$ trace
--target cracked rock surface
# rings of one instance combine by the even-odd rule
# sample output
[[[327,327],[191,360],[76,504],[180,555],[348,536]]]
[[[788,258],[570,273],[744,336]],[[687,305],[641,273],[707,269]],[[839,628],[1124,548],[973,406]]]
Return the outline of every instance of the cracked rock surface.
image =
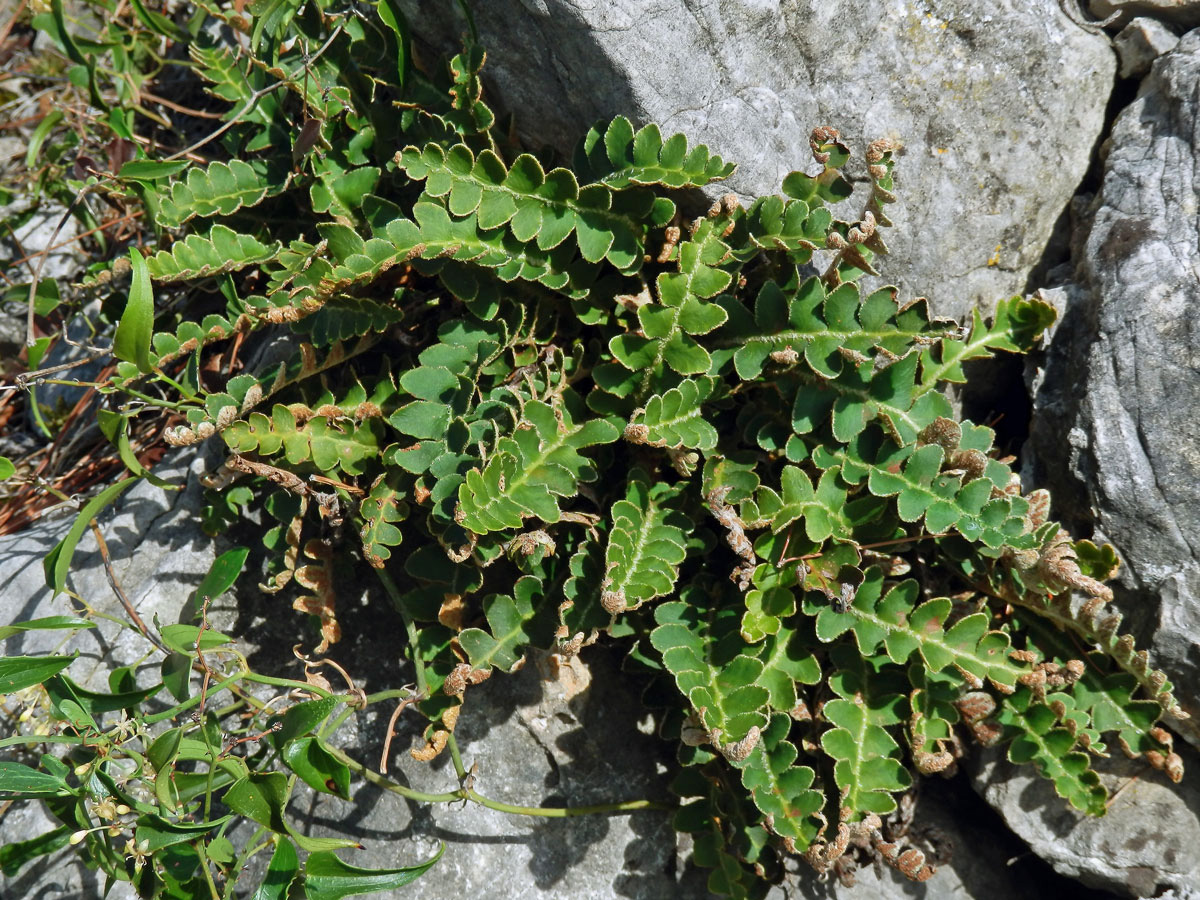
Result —
[[[1150,771],[1144,763],[1125,759],[1117,749],[1109,761],[1099,760],[1095,766],[1110,794],[1110,812],[1102,818],[1090,818],[1076,811],[1056,795],[1052,782],[1037,775],[1030,766],[1013,766],[997,751],[986,751],[974,771],[975,786],[1012,829],[1061,874],[1078,880],[1085,886],[1127,897],[1157,897],[1169,890],[1200,895],[1200,789],[1193,773],[1200,767],[1198,755],[1185,747],[1181,752],[1190,771],[1179,786],[1170,783],[1161,773]]]
[[[1066,204],[1080,182],[1101,129],[1116,59],[1106,39],[1073,25],[1054,0],[937,0],[928,3],[836,4],[811,0],[787,4],[757,0],[695,0],[576,2],[569,0],[490,0],[474,7],[481,43],[491,52],[483,74],[504,106],[516,114],[516,127],[533,141],[569,150],[593,122],[623,113],[639,125],[656,120],[666,133],[680,131],[740,166],[735,176],[709,191],[735,190],[745,199],[776,191],[784,175],[797,168],[815,170],[807,143],[813,126],[836,126],[860,158],[869,141],[886,136],[906,144],[895,167],[898,202],[888,209],[896,227],[884,235],[894,255],[880,261],[880,272],[908,295],[928,295],[939,314],[961,316],[975,303],[989,304],[1024,289]],[[442,0],[405,0],[415,31],[442,49],[454,48],[466,25],[448,18]],[[861,208],[853,198],[839,214],[853,220]]]

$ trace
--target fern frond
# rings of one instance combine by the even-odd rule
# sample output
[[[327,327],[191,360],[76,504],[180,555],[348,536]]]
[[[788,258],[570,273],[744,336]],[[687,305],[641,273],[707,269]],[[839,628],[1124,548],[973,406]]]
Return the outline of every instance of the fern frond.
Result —
[[[560,168],[546,172],[536,158],[526,153],[517,157],[510,168],[491,150],[483,150],[477,157],[464,143],[445,150],[433,144],[422,149],[411,146],[398,153],[394,162],[412,178],[423,181],[429,197],[445,197],[450,214],[460,218],[474,214],[481,229],[488,230],[506,227],[520,243],[534,242],[541,251],[551,250],[573,234],[583,259],[593,263],[606,259],[622,271],[633,271],[642,264],[644,225],[635,217],[614,208],[613,192],[604,184],[580,187],[573,172]]]
[[[853,631],[862,655],[870,657],[881,645],[893,662],[904,663],[916,650],[930,671],[939,672],[951,665],[971,687],[980,687],[985,679],[1002,692],[1011,693],[1020,681],[1030,675],[1029,666],[1009,658],[1010,640],[1006,633],[988,630],[988,617],[980,612],[959,619],[948,629],[944,629],[953,608],[950,599],[938,598],[916,605],[919,592],[916,581],[903,581],[883,594],[883,574],[876,566],[864,570],[864,580],[844,612],[837,610],[821,595],[806,597],[803,606],[805,613],[816,617],[816,634],[821,641],[831,641],[849,630]]]
[[[750,792],[755,804],[767,819],[774,833],[782,838],[789,852],[803,852],[821,830],[817,816],[824,804],[824,793],[814,788],[815,772],[811,767],[794,765],[800,754],[794,744],[787,740],[792,722],[787,715],[775,713],[762,733],[759,742],[740,765],[742,783]]]
[[[1016,733],[1007,753],[1009,761],[1019,764],[1032,762],[1041,774],[1053,781],[1057,793],[1077,809],[1090,815],[1101,816],[1106,812],[1107,792],[1096,773],[1090,769],[1090,760],[1087,753],[1073,749],[1077,743],[1076,738],[1068,728],[1059,726],[1059,718],[1048,705],[1036,701],[1028,688],[1022,688],[1002,702],[996,720]]]
[[[702,417],[702,403],[712,394],[713,384],[711,378],[700,381],[688,379],[675,388],[648,398],[644,409],[635,410],[634,414],[624,431],[624,437],[632,443],[671,449],[689,448],[707,451],[716,447],[718,436],[716,429]]]
[[[963,340],[945,340],[935,347],[922,351],[922,369],[921,378],[916,390],[917,395],[931,391],[941,382],[963,383],[967,380],[962,365],[969,360],[991,356],[997,349],[1013,353],[1028,352],[1057,317],[1055,309],[1047,302],[1034,298],[1011,297],[998,303],[991,325],[987,325],[979,308],[972,309],[970,331]]]
[[[776,282],[766,282],[758,293],[752,317],[743,304],[729,297],[723,303],[730,317],[710,346],[734,350],[733,363],[739,378],[748,382],[759,378],[768,360],[787,367],[803,359],[812,373],[823,378],[836,378],[848,365],[881,364],[950,335],[950,323],[931,319],[924,299],[898,308],[895,289],[885,288],[861,299],[857,285],[845,284],[828,292],[816,276],[804,281],[790,297]]]
[[[483,606],[489,629],[469,628],[459,634],[458,640],[475,670],[488,670],[494,667],[506,672],[513,672],[522,661],[527,645],[548,648],[554,629],[553,605],[547,602],[543,595],[541,582],[536,578],[524,575],[514,583],[512,595],[493,594],[483,600]]]
[[[360,505],[359,513],[364,522],[360,532],[364,558],[374,567],[381,570],[391,556],[391,548],[399,546],[402,540],[402,532],[395,524],[407,518],[409,508],[403,499],[406,492],[394,474],[379,475]]]
[[[478,467],[467,473],[465,483],[459,487],[455,521],[477,535],[510,528],[519,528],[525,517],[536,517],[547,523],[557,522],[561,515],[557,498],[577,495],[579,482],[595,479],[590,462],[578,452],[586,447],[615,441],[619,433],[612,423],[603,419],[580,419],[582,410],[569,411],[566,404],[552,406],[541,401],[529,401],[524,406],[521,423],[514,434],[501,439],[495,452],[481,471]]]
[[[656,124],[649,124],[635,132],[627,117],[617,116],[602,130],[597,127],[591,128],[579,146],[573,162],[574,169],[583,179],[604,184],[616,190],[622,190],[633,185],[659,185],[670,188],[701,187],[729,177],[737,169],[733,163],[726,163],[701,143],[689,151],[686,135],[676,134],[665,140]]]
[[[318,415],[306,420],[297,415],[297,411],[277,403],[269,416],[255,411],[245,420],[234,421],[220,432],[227,446],[236,453],[256,452],[268,457],[282,451],[289,464],[296,465],[310,461],[323,471],[341,470],[349,475],[363,474],[365,463],[380,455],[381,433],[377,419],[367,419],[360,423]]]
[[[191,280],[239,270],[252,265],[261,265],[275,259],[283,246],[277,241],[267,245],[250,235],[237,233],[223,224],[215,224],[206,235],[193,234],[174,243],[169,251],[161,250],[146,260],[151,277],[158,281],[169,282]]]
[[[660,604],[655,610],[656,628],[650,634],[651,643],[662,656],[665,667],[672,673],[680,690],[689,701],[701,732],[696,739],[711,744],[729,759],[744,758],[758,741],[761,730],[768,723],[765,710],[770,694],[757,682],[764,670],[763,662],[756,657],[735,651],[731,655],[721,637],[737,629],[738,618],[736,609],[723,605],[701,586],[691,585],[683,591],[681,600]]]
[[[172,183],[170,198],[161,197],[157,221],[165,227],[178,227],[195,217],[228,216],[245,207],[254,207],[270,194],[279,193],[287,186],[287,178],[282,182],[261,169],[236,159],[227,163],[219,161],[210,163],[207,168],[193,168],[188,170],[185,177]]]
[[[643,471],[635,470],[630,479],[625,498],[614,503],[609,518],[611,525],[606,552],[602,600],[604,608],[613,614],[638,607],[645,603],[674,591],[680,564],[685,560],[687,536],[694,528],[687,516],[669,506],[677,498],[679,491],[660,482],[652,485]]]

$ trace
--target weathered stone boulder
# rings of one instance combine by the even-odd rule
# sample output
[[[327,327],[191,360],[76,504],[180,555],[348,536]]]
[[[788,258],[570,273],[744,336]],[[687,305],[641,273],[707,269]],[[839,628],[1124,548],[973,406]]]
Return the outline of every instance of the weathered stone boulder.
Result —
[[[1194,775],[1200,765],[1197,754],[1184,746],[1182,754],[1191,771],[1181,784],[1171,784],[1161,773],[1148,770],[1144,762],[1127,760],[1117,749],[1110,760],[1095,764],[1110,794],[1109,814],[1099,818],[1084,816],[1055,794],[1053,784],[1028,766],[1013,765],[999,752],[986,750],[974,772],[975,786],[989,803],[998,810],[1008,826],[1059,872],[1089,887],[1128,897],[1158,897],[1171,888],[1183,896],[1200,894],[1200,787]]]
[[[1117,51],[1120,63],[1119,74],[1122,78],[1141,77],[1148,73],[1155,59],[1173,49],[1178,44],[1179,39],[1175,32],[1158,20],[1147,17],[1137,17],[1122,29],[1114,39],[1114,46]]]
[[[570,149],[594,121],[624,113],[638,124],[656,120],[667,132],[680,130],[740,166],[727,187],[747,198],[777,191],[786,172],[813,165],[807,142],[814,125],[833,125],[860,154],[874,138],[891,137],[906,145],[896,167],[899,202],[888,210],[896,225],[885,237],[894,254],[880,263],[880,272],[909,294],[927,294],[940,314],[960,316],[975,303],[989,304],[1023,290],[1051,235],[1053,226],[1080,182],[1101,129],[1116,61],[1104,37],[1088,33],[1069,21],[1054,0],[942,0],[927,4],[831,4],[811,0],[786,4],[761,0],[702,0],[574,2],[555,0],[492,0],[473,6],[481,43],[489,52],[485,76],[528,140]],[[453,48],[466,23],[449,20],[442,0],[405,0],[414,29],[441,49]],[[857,205],[844,212],[851,219],[861,211]]]
[[[1181,733],[1200,746],[1200,579],[1200,418],[1200,343],[1196,312],[1200,305],[1200,264],[1197,187],[1200,183],[1200,112],[1195,89],[1200,80],[1200,31],[1193,31],[1155,64],[1137,99],[1118,116],[1110,139],[1102,186],[1076,244],[1078,290],[1073,290],[1046,361],[1045,377],[1037,394],[1032,436],[1033,482],[1053,490],[1057,512],[1079,534],[1095,533],[1116,546],[1123,560],[1118,600],[1127,617],[1123,629],[1132,632],[1174,683],[1181,703],[1194,717],[1177,725]]]

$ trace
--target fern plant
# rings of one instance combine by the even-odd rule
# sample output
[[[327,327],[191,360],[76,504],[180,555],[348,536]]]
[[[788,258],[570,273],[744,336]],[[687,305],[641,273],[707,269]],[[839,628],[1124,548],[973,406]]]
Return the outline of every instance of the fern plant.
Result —
[[[920,853],[888,841],[883,821],[918,776],[951,771],[971,741],[1007,746],[1010,760],[1033,763],[1071,806],[1103,815],[1107,795],[1090,764],[1113,741],[1178,780],[1182,770],[1161,721],[1183,716],[1167,683],[1107,609],[1114,552],[1072,539],[1048,517],[1045,492],[1025,493],[987,426],[955,419],[943,389],[965,379],[965,361],[1031,348],[1055,315],[1043,301],[1013,297],[963,326],[933,317],[924,300],[857,286],[884,246],[895,149],[885,140],[866,147],[867,196],[857,221],[837,220],[830,208],[853,194],[843,172],[851,151],[829,127],[812,132],[815,174],[792,172],[777,195],[745,204],[728,194],[703,211],[694,192],[728,178],[734,167],[703,147],[619,117],[586,133],[570,164],[520,151],[481,96],[482,51],[472,42],[438,70],[413,68],[403,14],[388,0],[366,13],[327,1],[241,5],[198,0],[186,31],[135,5],[136,26],[184,44],[224,123],[205,148],[209,160],[136,158],[112,175],[76,185],[144,208],[152,251],[98,261],[81,289],[106,297],[118,362],[103,386],[115,443],[150,418],[170,446],[221,441],[229,458],[212,482],[212,530],[259,504],[273,521],[268,588],[312,590],[295,602],[319,621],[322,650],[338,640],[337,612],[327,573],[338,555],[365,559],[401,618],[418,687],[414,705],[429,721],[419,759],[449,750],[464,780],[453,730],[476,685],[535,651],[570,656],[599,641],[620,643],[678,757],[676,827],[695,836],[694,862],[711,868],[710,889],[732,897],[759,896],[790,854],[844,872],[854,844],[918,880],[933,874]],[[314,729],[345,697],[321,696],[272,738],[286,767],[304,778],[313,758],[363,768]],[[295,343],[294,359],[248,368],[231,346],[284,333]],[[244,794],[274,777],[244,774],[224,786],[227,807],[254,809]],[[279,814],[257,819],[284,842],[296,836]],[[242,40],[224,45],[203,23],[227,25]],[[200,317],[166,301],[182,295],[210,310]],[[68,32],[40,24],[70,54]],[[451,796],[483,802],[467,783]],[[134,478],[152,477],[125,451]]]

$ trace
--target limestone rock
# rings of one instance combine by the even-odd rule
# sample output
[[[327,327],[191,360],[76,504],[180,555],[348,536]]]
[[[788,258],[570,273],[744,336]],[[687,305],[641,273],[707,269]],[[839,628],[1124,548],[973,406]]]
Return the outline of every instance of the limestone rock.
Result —
[[[358,836],[365,849],[344,857],[358,866],[411,865],[434,854],[443,840],[447,846],[441,861],[415,885],[427,900],[573,897],[589,900],[704,896],[705,872],[695,873],[681,885],[674,873],[676,838],[668,811],[642,811],[624,815],[542,818],[511,814],[471,804],[416,804],[360,782],[351,803],[326,795],[292,802],[314,833]],[[619,671],[619,657],[599,651],[587,654],[588,664],[559,667],[531,658],[520,672],[471,687],[455,733],[467,768],[478,765],[474,789],[487,798],[521,806],[577,806],[647,798],[669,801],[663,767],[670,750],[657,736],[640,729],[628,712],[641,702]],[[402,718],[389,763],[389,776],[419,791],[442,792],[459,787],[447,751],[430,763],[413,760],[408,748],[423,746],[418,718]],[[337,740],[357,758],[376,768],[389,709],[349,723]]]
[[[1161,22],[1147,17],[1137,17],[1124,27],[1114,40],[1120,62],[1119,76],[1123,78],[1143,76],[1148,72],[1155,59],[1173,49],[1178,44],[1179,38],[1173,31]]]
[[[1092,888],[1106,890],[1128,897],[1158,897],[1171,888],[1181,897],[1200,890],[1200,787],[1193,775],[1200,763],[1197,754],[1185,747],[1181,751],[1191,772],[1180,785],[1171,784],[1162,774],[1148,770],[1144,763],[1128,760],[1117,751],[1110,760],[1095,765],[1110,794],[1110,809],[1105,817],[1093,818],[1080,814],[1055,794],[1053,784],[1028,766],[1012,765],[997,751],[986,751],[974,774],[975,787],[1001,815],[1007,824],[1059,873],[1075,879]]]
[[[740,166],[726,186],[746,198],[775,192],[787,171],[815,167],[807,146],[814,126],[834,125],[860,155],[874,138],[891,137],[906,145],[895,170],[899,202],[888,209],[896,225],[885,237],[894,255],[880,262],[880,272],[910,295],[927,294],[940,314],[961,316],[975,303],[989,304],[1024,289],[1057,220],[1087,168],[1090,148],[1099,135],[1116,61],[1105,39],[1074,26],[1054,0],[938,0],[932,3],[833,5],[812,0],[785,4],[768,0],[674,0],[651,4],[629,0],[584,3],[561,0],[495,0],[473,6],[481,43],[489,53],[485,76],[525,137],[569,150],[594,121],[624,113],[639,125],[654,120],[667,132],[680,131]],[[466,25],[449,19],[442,0],[405,0],[416,32],[444,50],[454,47]],[[841,215],[854,219],[861,210],[853,198]]]
[[[1112,132],[1102,187],[1094,203],[1091,223],[1079,234],[1076,256],[1081,290],[1073,290],[1046,361],[1046,376],[1037,396],[1032,435],[1034,482],[1053,490],[1057,512],[1079,535],[1093,531],[1116,546],[1123,560],[1119,597],[1128,629],[1174,683],[1181,702],[1194,718],[1177,725],[1182,734],[1200,746],[1200,583],[1200,428],[1195,411],[1200,404],[1200,346],[1195,311],[1200,303],[1200,261],[1196,190],[1200,158],[1200,114],[1194,90],[1200,79],[1200,31],[1193,31],[1156,64],[1136,101],[1119,115]]]

